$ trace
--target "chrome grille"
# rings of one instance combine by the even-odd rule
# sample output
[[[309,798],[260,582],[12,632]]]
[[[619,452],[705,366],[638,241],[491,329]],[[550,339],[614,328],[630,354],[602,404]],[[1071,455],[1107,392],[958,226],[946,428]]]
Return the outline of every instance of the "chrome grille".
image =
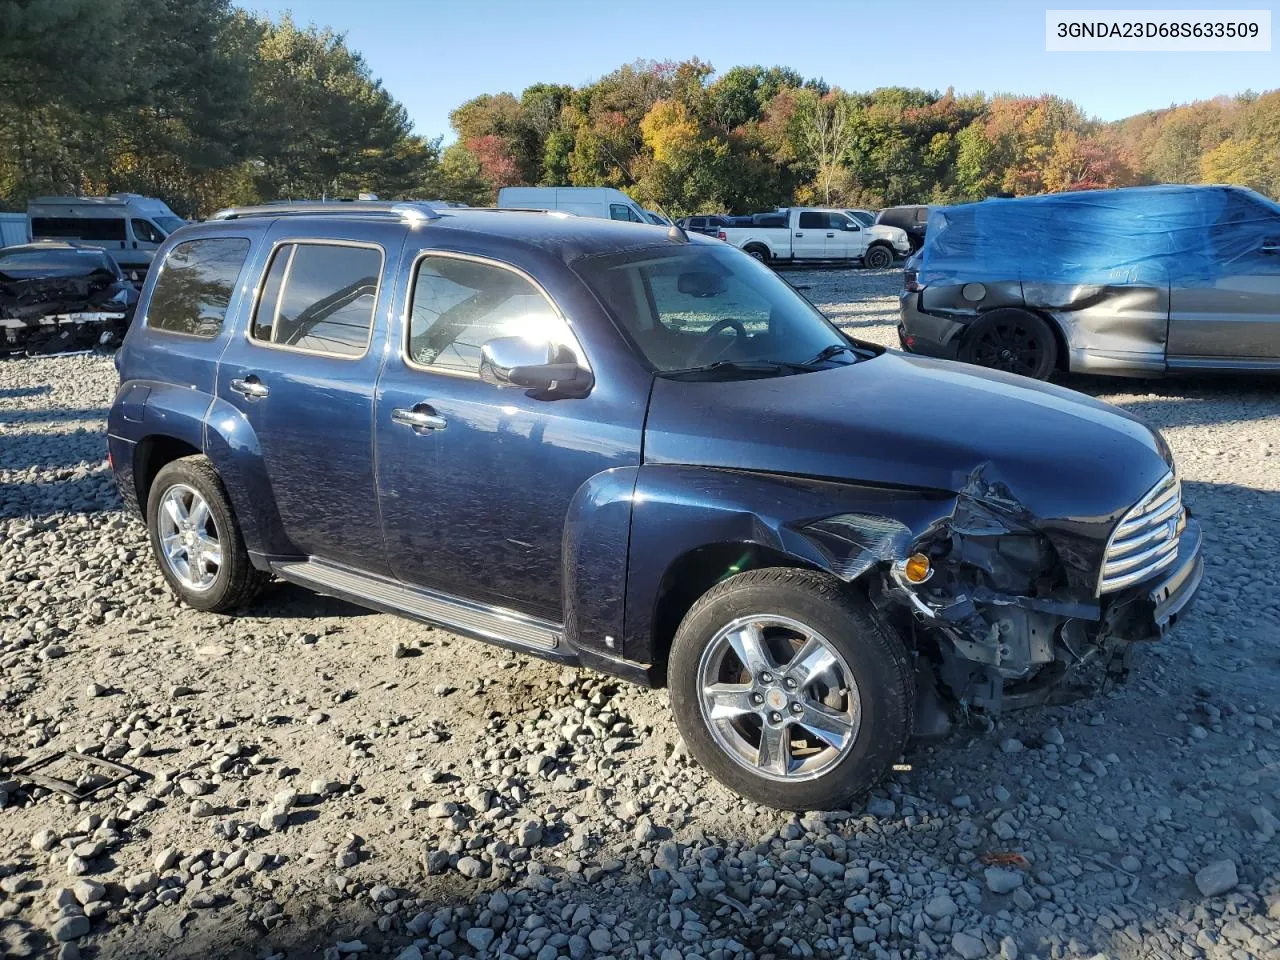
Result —
[[[1179,539],[1186,523],[1179,480],[1170,471],[1124,516],[1111,535],[1105,553],[1097,591],[1099,595],[1121,589],[1143,580],[1172,563],[1176,557]]]

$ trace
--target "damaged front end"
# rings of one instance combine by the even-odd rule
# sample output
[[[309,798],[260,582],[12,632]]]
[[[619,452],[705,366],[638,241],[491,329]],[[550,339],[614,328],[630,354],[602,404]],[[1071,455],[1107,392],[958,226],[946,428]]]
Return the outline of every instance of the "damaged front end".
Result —
[[[1125,590],[1103,595],[1096,590],[1116,518],[1067,525],[1036,518],[1002,482],[987,480],[987,465],[975,469],[954,499],[940,504],[935,517],[914,530],[891,518],[846,514],[808,525],[805,531],[839,561],[834,570],[845,579],[865,578],[872,601],[914,646],[923,693],[931,694],[934,687],[962,713],[974,711],[993,716],[1007,709],[1073,700],[1095,692],[1099,681],[1124,681],[1138,641],[1160,638],[1189,603],[1202,575],[1198,526],[1188,527],[1180,500],[1176,503],[1183,543],[1168,547],[1175,562],[1163,562],[1161,580],[1132,584]]]
[[[0,354],[18,352],[51,352],[117,342],[127,328],[137,304],[137,291],[123,276],[117,266],[102,251],[77,248],[51,249],[54,245],[35,244],[6,249],[0,259]]]

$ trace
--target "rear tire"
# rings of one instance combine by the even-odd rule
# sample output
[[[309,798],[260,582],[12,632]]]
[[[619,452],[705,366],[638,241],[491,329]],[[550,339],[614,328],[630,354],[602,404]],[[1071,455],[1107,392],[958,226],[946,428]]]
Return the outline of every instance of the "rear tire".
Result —
[[[744,248],[744,252],[753,258],[766,265],[770,265],[772,257],[768,248],[755,244],[751,244]]]
[[[690,608],[674,638],[668,672],[671,702],[677,724],[692,755],[721,783],[753,801],[780,809],[804,811],[847,807],[849,800],[878,781],[899,757],[913,727],[915,689],[910,662],[901,640],[865,600],[858,599],[847,586],[821,572],[789,568],[771,568],[741,573],[713,587]]]
[[[1046,381],[1056,368],[1058,355],[1058,344],[1053,331],[1044,319],[1027,311],[1014,308],[1000,308],[982,315],[966,330],[958,358],[964,362]]]
[[[253,567],[224,487],[214,467],[204,456],[194,455],[171,461],[158,472],[148,492],[146,515],[152,549],[161,571],[172,590],[189,606],[204,611],[224,613],[248,603],[269,579],[269,575]]]
[[[864,266],[869,269],[885,269],[892,266],[894,258],[893,252],[886,246],[878,244],[868,248],[863,258]]]

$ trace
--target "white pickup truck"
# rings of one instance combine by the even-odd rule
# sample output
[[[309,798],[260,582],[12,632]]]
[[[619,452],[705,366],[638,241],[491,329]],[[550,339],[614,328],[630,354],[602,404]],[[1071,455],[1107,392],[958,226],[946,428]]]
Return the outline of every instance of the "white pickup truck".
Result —
[[[821,208],[790,208],[771,214],[756,215],[752,224],[737,224],[721,228],[717,234],[720,239],[733,244],[757,259],[769,264],[826,261],[834,262],[859,260],[868,268],[884,268],[892,265],[896,256],[906,256],[911,250],[905,232],[899,238],[874,234],[842,210]]]

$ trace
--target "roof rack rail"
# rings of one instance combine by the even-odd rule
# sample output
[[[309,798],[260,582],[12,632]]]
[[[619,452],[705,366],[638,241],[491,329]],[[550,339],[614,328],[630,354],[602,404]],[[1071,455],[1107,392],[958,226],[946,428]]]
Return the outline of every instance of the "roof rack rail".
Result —
[[[209,219],[216,220],[227,220],[260,216],[265,217],[334,215],[394,217],[409,222],[434,221],[441,216],[431,205],[420,201],[308,201],[292,202],[284,201],[275,203],[227,208],[218,211]]]

